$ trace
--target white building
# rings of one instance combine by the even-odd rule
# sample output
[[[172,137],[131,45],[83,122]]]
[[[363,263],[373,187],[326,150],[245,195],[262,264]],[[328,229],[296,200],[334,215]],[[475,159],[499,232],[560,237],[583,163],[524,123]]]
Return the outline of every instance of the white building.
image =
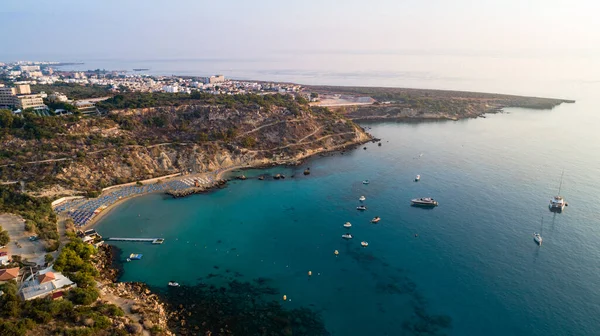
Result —
[[[20,293],[25,300],[29,300],[44,297],[59,291],[76,287],[76,284],[59,272],[55,272],[51,266],[27,278],[24,282],[20,290]]]
[[[162,90],[165,92],[170,93],[175,93],[179,92],[179,88],[176,86],[166,85],[168,86],[163,86]]]

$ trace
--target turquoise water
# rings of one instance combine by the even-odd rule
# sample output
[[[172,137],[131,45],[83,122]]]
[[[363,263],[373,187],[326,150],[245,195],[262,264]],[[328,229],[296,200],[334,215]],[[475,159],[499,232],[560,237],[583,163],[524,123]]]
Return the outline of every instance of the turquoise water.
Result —
[[[167,241],[161,246],[132,243],[118,243],[125,253],[144,253],[144,259],[126,264],[122,281],[143,281],[163,288],[170,279],[190,286],[202,282],[225,283],[234,279],[248,281],[263,276],[280,292],[278,298],[285,308],[309,307],[319,312],[332,335],[408,335],[407,324],[451,318],[451,327],[438,330],[451,335],[592,335],[600,329],[599,226],[595,200],[600,184],[600,144],[595,135],[600,118],[594,111],[595,102],[582,96],[577,104],[563,105],[551,111],[511,109],[510,113],[493,115],[488,118],[449,122],[364,124],[372,134],[383,139],[381,148],[374,144],[345,154],[313,159],[299,167],[245,172],[249,175],[284,173],[289,177],[284,180],[251,180],[230,182],[226,189],[176,200],[158,194],[136,198],[118,206],[96,227],[103,236],[164,237]],[[565,173],[562,194],[570,204],[561,215],[548,212],[549,198],[556,194],[562,169]],[[432,210],[409,207],[410,198],[432,196],[441,204]],[[532,233],[539,230],[542,217],[544,243],[540,248],[533,242]],[[360,195],[366,195],[367,212],[362,213],[355,210]],[[350,242],[340,238],[347,230],[355,236]],[[383,218],[378,225],[368,223],[374,215]],[[302,170],[310,166],[312,174],[303,177]],[[341,226],[348,220],[354,225],[348,230]],[[282,302],[279,296],[284,294],[292,301]],[[414,175],[421,174],[421,182],[413,182]],[[370,242],[367,248],[360,247],[361,240]],[[365,179],[372,181],[368,186],[360,182]]]

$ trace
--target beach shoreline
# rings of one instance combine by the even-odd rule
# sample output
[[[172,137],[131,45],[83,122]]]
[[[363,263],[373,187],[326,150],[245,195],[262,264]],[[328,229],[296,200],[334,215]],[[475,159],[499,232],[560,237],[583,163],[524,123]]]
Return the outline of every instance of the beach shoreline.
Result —
[[[214,179],[211,186],[207,187],[205,192],[209,192],[215,189],[218,185],[217,181],[222,180],[225,174],[234,170],[259,169],[265,169],[280,166],[298,166],[307,160],[318,155],[329,154],[345,150],[350,150],[355,149],[359,146],[366,143],[376,141],[371,135],[365,139],[343,144],[322,150],[312,152],[286,160],[271,163],[259,162],[249,162],[245,165],[239,165],[222,168],[212,172],[207,172],[184,175],[180,175],[170,174],[163,177],[156,177],[148,180],[156,181],[159,180],[163,182],[181,179],[183,177],[187,178],[206,177],[212,175]],[[127,201],[137,197],[158,193],[164,193],[164,191],[155,191],[142,194],[137,194],[120,199],[107,207],[91,218],[89,222],[78,228],[81,230],[89,230],[96,226],[104,217],[110,213],[119,205]],[[119,187],[115,186],[108,187],[103,190],[113,192],[119,190],[120,187],[124,187],[131,184],[127,183]],[[64,214],[60,214],[65,219],[70,218]]]

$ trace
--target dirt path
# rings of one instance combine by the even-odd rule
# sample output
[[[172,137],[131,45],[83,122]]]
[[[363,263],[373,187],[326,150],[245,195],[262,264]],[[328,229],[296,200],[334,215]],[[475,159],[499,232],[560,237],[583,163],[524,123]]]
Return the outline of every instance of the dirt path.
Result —
[[[263,128],[275,125],[282,123],[290,122],[294,122],[303,121],[307,119],[293,119],[291,120],[284,120],[275,122],[268,124],[263,125],[251,130],[240,134],[235,137],[238,138],[257,131]]]

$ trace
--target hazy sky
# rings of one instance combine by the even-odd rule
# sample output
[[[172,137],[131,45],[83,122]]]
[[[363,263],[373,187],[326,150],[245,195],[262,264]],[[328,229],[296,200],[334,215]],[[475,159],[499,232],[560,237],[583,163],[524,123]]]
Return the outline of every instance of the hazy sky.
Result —
[[[0,59],[7,60],[29,58],[58,60],[97,57],[154,59],[163,58],[224,57],[264,57],[272,54],[302,51],[309,52],[342,52],[375,53],[398,52],[483,53],[504,51],[512,53],[549,52],[597,54],[600,49],[600,1],[528,0],[452,0],[372,0],[368,1],[348,0],[304,0],[300,1],[270,0],[255,1],[243,0],[168,0],[52,0],[0,0],[0,21],[4,27],[1,39]]]

